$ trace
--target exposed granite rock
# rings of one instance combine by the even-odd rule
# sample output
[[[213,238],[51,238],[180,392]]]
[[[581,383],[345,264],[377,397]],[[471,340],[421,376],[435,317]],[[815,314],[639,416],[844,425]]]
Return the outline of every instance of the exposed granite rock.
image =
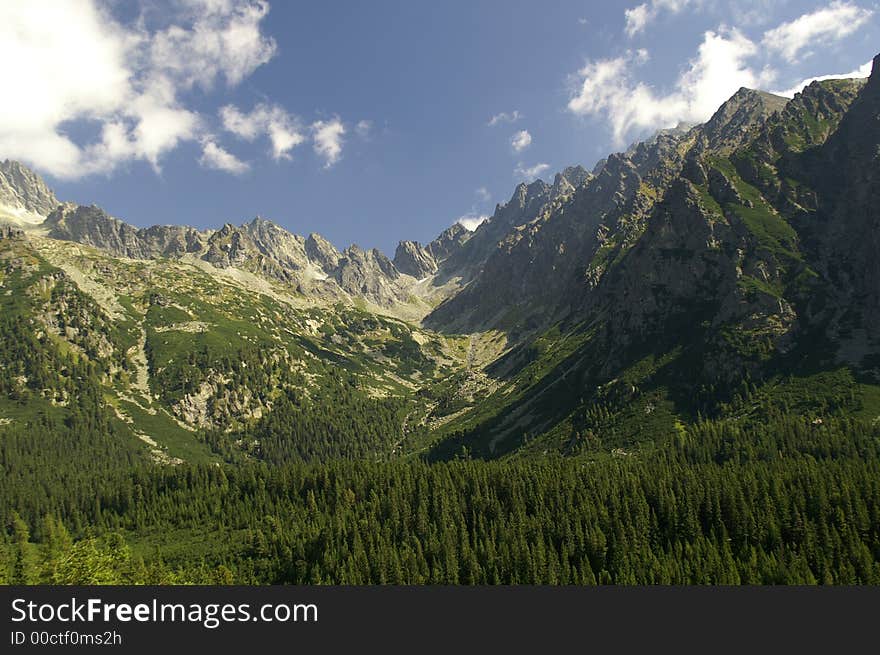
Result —
[[[342,256],[340,252],[328,241],[318,234],[312,233],[307,238],[305,244],[305,248],[307,255],[311,260],[316,262],[323,270],[328,272],[336,269]]]
[[[364,250],[355,244],[344,251],[337,267],[333,273],[334,278],[342,289],[352,295],[364,298],[380,306],[387,307],[397,302],[407,302],[407,292],[394,282],[401,276],[393,264],[385,255],[376,249]]]
[[[426,249],[433,258],[435,262],[442,262],[460,250],[472,235],[472,232],[457,222],[445,230],[435,239],[426,246]]]
[[[41,177],[19,162],[11,160],[0,161],[0,222],[9,222],[20,225],[39,224],[60,203]]]
[[[761,91],[754,90],[742,87],[729,100],[724,103],[700,129],[701,150],[724,150],[733,148],[746,143],[755,130],[759,129],[764,121],[775,112],[783,110],[790,99]]]
[[[401,273],[420,279],[436,272],[437,268],[437,263],[428,249],[413,241],[402,241],[398,243],[393,262],[396,269]]]
[[[56,208],[47,218],[44,224],[49,230],[49,237],[71,241],[100,248],[116,256],[140,259],[146,259],[157,255],[140,238],[138,229],[109,215],[97,206],[84,206],[66,203]]]
[[[0,225],[0,239],[21,239],[25,237],[25,232],[18,228],[8,225]]]

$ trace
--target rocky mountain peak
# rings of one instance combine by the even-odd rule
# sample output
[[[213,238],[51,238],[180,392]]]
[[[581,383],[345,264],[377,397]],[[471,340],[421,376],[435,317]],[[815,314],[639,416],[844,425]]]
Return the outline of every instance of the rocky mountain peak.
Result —
[[[103,210],[95,205],[87,206],[64,203],[51,212],[46,219],[44,225],[49,228],[48,237],[71,241],[103,249],[114,255],[131,258],[147,258],[153,254],[146,251],[138,236],[137,229],[109,215]]]
[[[249,231],[249,232],[254,233],[261,231],[269,232],[277,230],[284,230],[282,228],[272,221],[261,216],[257,215],[250,221],[241,226]]]
[[[880,54],[879,54],[872,59],[872,71],[866,83],[869,88],[875,91],[880,87]]]
[[[554,181],[552,185],[552,194],[555,196],[563,195],[573,190],[574,186],[560,173],[557,173],[554,178]]]
[[[309,258],[320,266],[323,270],[327,272],[331,271],[337,267],[342,256],[340,252],[327,240],[317,233],[311,233],[307,238],[305,242],[305,250]]]
[[[575,187],[577,187],[584,183],[590,176],[590,173],[581,165],[568,166],[562,171],[562,175]]]
[[[396,283],[400,274],[390,259],[377,249],[365,250],[353,243],[342,254],[337,266],[332,272],[333,277],[343,291],[353,296],[361,297],[382,307],[389,307],[400,302],[406,302],[407,292]]]
[[[419,279],[432,274],[437,271],[437,263],[431,253],[424,247],[414,241],[400,241],[397,247],[393,261],[395,268],[402,273]]]
[[[761,91],[741,87],[732,97],[725,102],[701,128],[701,133],[708,149],[734,148],[744,143],[750,132],[772,114],[783,109],[790,99]]]
[[[17,161],[7,159],[0,163],[0,222],[5,222],[22,225],[31,225],[38,224],[58,206],[59,202],[42,178],[36,173]]]
[[[550,190],[550,197],[553,199],[566,195],[581,186],[593,176],[588,171],[580,165],[570,166],[555,175],[553,183]]]
[[[471,237],[473,233],[457,222],[442,232],[439,236],[426,246],[426,248],[436,262],[442,262],[461,249],[461,248]]]
[[[288,268],[296,270],[307,268],[309,259],[306,249],[306,240],[302,237],[292,233],[273,222],[261,217],[257,217],[243,227],[261,253]]]

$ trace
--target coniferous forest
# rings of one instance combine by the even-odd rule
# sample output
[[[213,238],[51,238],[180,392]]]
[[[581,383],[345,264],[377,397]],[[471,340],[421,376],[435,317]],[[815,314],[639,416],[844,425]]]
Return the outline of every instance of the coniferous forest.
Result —
[[[851,417],[872,397],[846,374],[822,377],[818,386],[794,379],[772,392],[756,384],[742,383],[718,416],[751,412],[748,420],[734,421],[701,416],[625,447],[609,448],[613,413],[606,402],[576,416],[566,450],[535,455],[526,444],[520,455],[494,460],[473,456],[464,448],[443,459],[430,447],[425,455],[381,459],[370,456],[401,408],[364,399],[344,374],[336,376],[328,392],[335,404],[318,412],[304,410],[291,393],[247,435],[259,446],[237,447],[227,434],[205,430],[199,437],[217,460],[169,465],[142,457],[129,430],[102,400],[101,384],[108,372],[97,362],[60,349],[51,339],[37,337],[14,303],[0,318],[0,356],[10,374],[0,382],[6,409],[19,407],[21,419],[0,424],[1,515],[7,518],[0,555],[0,581],[7,584],[137,583],[268,584],[880,584],[880,423]],[[62,407],[33,402],[48,395],[73,399]],[[447,440],[455,444],[464,437],[454,432]],[[239,362],[258,362],[239,352]]]
[[[560,584],[880,584],[880,428],[848,419],[821,423],[781,416],[763,427],[742,431],[703,422],[652,448],[609,457],[585,455],[514,461],[382,462],[349,461],[161,467],[133,462],[113,444],[115,436],[87,404],[62,424],[44,416],[23,430],[5,429],[0,447],[5,483],[0,511],[9,518],[0,570],[4,583],[123,583]],[[32,431],[48,435],[41,457],[32,456]],[[70,446],[83,455],[72,462]]]

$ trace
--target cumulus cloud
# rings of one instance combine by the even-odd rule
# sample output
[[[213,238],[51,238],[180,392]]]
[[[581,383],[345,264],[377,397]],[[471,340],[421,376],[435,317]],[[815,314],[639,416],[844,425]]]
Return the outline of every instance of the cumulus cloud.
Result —
[[[209,90],[218,78],[223,77],[230,86],[236,85],[275,55],[277,48],[275,41],[262,35],[259,25],[270,9],[268,3],[261,0],[237,3],[230,0],[182,0],[181,19],[192,22],[190,26],[173,25],[155,34],[149,41],[149,55],[153,69],[166,73],[187,86],[197,85]]]
[[[335,164],[341,157],[343,141],[343,137],[346,132],[344,124],[337,118],[327,121],[317,121],[312,124],[311,128],[313,135],[313,147],[315,152],[325,160],[325,168],[329,168]]]
[[[514,177],[523,181],[530,182],[534,180],[551,167],[546,163],[539,163],[530,167],[526,167],[523,163],[519,163],[514,171]]]
[[[513,135],[511,139],[511,145],[516,152],[520,152],[527,148],[532,142],[532,138],[530,134],[527,130],[520,130]]]
[[[291,159],[290,151],[305,140],[297,119],[289,114],[281,106],[262,103],[254,107],[250,113],[244,113],[233,105],[227,105],[218,110],[224,129],[247,141],[253,141],[262,136],[267,136],[271,144],[271,154],[274,160]]]
[[[475,190],[475,194],[478,199],[482,202],[489,202],[491,199],[491,195],[489,191],[488,191],[486,187],[480,187]]]
[[[833,79],[842,79],[865,78],[870,76],[872,69],[872,61],[868,61],[857,69],[848,73],[838,74],[832,74],[815,77],[811,77],[803,80],[786,89],[772,91],[773,94],[791,98],[797,93],[801,91],[812,82]]]
[[[632,37],[645,30],[648,24],[654,20],[662,10],[671,13],[678,13],[692,3],[692,0],[651,0],[633,8],[625,10],[624,14],[625,18],[625,31],[628,37]]]
[[[746,63],[757,51],[757,46],[740,32],[733,30],[706,31],[697,53],[677,79],[673,89],[667,93],[658,93],[648,85],[634,79],[634,70],[648,58],[645,51],[629,51],[620,57],[589,62],[576,75],[576,86],[567,107],[575,115],[604,117],[610,125],[615,146],[623,146],[632,135],[675,125],[681,122],[703,122],[740,87],[761,87],[772,81],[775,74],[772,69],[755,70]]]
[[[457,223],[461,224],[466,229],[469,231],[474,231],[484,222],[490,217],[486,215],[467,214],[457,218]]]
[[[764,33],[763,44],[769,51],[777,53],[789,62],[797,62],[802,53],[807,56],[812,54],[811,47],[826,46],[830,43],[843,39],[854,32],[867,22],[873,14],[871,10],[860,7],[850,2],[837,0],[828,6],[801,16],[792,21],[784,23]]]
[[[512,112],[502,112],[491,117],[487,124],[488,126],[493,127],[502,123],[514,123],[518,121],[523,117],[517,109]]]
[[[204,167],[222,171],[234,174],[241,174],[249,170],[249,165],[238,158],[218,145],[213,140],[207,139],[203,142],[203,150],[199,162]]]
[[[180,95],[195,86],[210,90],[220,79],[230,86],[238,83],[275,54],[275,42],[261,33],[260,24],[269,9],[265,2],[232,3],[221,0],[181,0],[174,5],[176,13],[160,27],[152,29],[143,17],[136,25],[121,25],[94,0],[33,0],[17,3],[0,3],[0,60],[8,63],[0,68],[0,88],[6,89],[7,99],[0,104],[0,155],[25,161],[43,171],[60,178],[75,178],[94,173],[106,173],[131,160],[146,160],[158,171],[162,157],[182,142],[199,139],[206,133],[202,117],[181,102]],[[79,142],[70,136],[69,124],[77,122],[97,128],[98,138],[90,143]]]

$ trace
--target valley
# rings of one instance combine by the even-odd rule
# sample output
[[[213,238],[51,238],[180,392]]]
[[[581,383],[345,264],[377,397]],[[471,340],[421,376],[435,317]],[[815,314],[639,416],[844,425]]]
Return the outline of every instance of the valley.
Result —
[[[791,100],[743,87],[704,124],[671,128],[602,161],[592,171],[573,165],[546,182],[523,183],[473,232],[456,223],[427,245],[401,240],[394,257],[353,245],[341,251],[318,235],[298,236],[263,218],[202,231],[178,225],[135,228],[95,207],[58,202],[41,178],[18,162],[0,163],[0,405],[1,515],[16,515],[6,539],[0,575],[16,581],[78,581],[61,554],[78,545],[102,582],[385,583],[880,583],[880,161],[880,58],[869,80],[815,81]]]

